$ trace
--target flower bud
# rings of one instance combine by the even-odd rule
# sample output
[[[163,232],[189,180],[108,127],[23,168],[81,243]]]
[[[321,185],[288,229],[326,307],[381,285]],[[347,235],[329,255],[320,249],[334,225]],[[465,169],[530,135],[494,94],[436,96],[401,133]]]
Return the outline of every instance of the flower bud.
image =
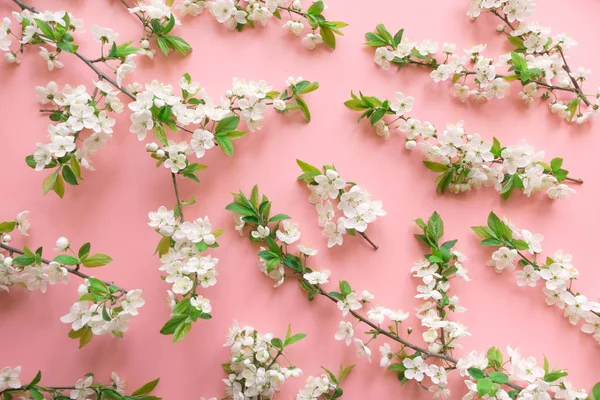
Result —
[[[146,150],[150,152],[156,152],[158,149],[159,148],[157,143],[153,142],[146,144]]]
[[[165,153],[163,149],[159,149],[156,151],[156,155],[160,158],[161,158],[165,157]]]
[[[11,64],[15,63],[19,65],[20,61],[17,57],[15,53],[11,52],[7,52],[6,54],[5,52],[5,58],[8,63]]]
[[[302,8],[302,4],[301,0],[294,0],[292,4],[291,3],[291,8],[295,10],[300,11]]]
[[[506,27],[504,24],[499,24],[496,28],[497,32],[504,32]]]
[[[286,105],[285,101],[279,99],[275,99],[273,103],[274,108],[279,111],[282,111],[286,110]]]
[[[409,335],[413,332],[413,328],[411,327],[410,326],[407,330],[407,332]]]
[[[142,48],[146,49],[149,48],[150,44],[148,40],[147,39],[143,39],[140,44]]]
[[[63,251],[67,250],[70,246],[70,241],[65,237],[60,237],[56,242],[56,248],[53,250],[58,251]]]
[[[229,98],[233,97],[233,91],[231,90],[227,90],[225,94],[226,97]]]
[[[299,36],[304,28],[304,25],[299,21],[294,21],[291,26],[291,31],[294,35]]]
[[[12,237],[8,234],[6,234],[2,236],[2,242],[5,243],[9,243],[12,239]]]
[[[411,150],[415,149],[416,147],[416,142],[413,140],[408,140],[410,141],[406,141],[405,146],[406,149]]]

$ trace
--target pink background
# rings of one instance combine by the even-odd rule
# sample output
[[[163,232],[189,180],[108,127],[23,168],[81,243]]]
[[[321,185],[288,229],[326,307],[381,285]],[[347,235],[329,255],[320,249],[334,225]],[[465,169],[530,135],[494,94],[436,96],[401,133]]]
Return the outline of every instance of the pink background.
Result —
[[[589,248],[595,239],[596,209],[600,183],[590,162],[600,142],[597,122],[584,126],[569,125],[552,116],[543,103],[526,110],[517,100],[518,87],[511,88],[509,98],[484,105],[463,105],[453,99],[448,84],[433,84],[423,70],[384,71],[375,67],[372,50],[362,47],[363,34],[382,22],[394,31],[403,26],[409,38],[456,42],[461,47],[487,42],[490,56],[505,50],[505,40],[494,32],[497,22],[488,15],[473,25],[466,16],[467,1],[379,1],[367,2],[331,1],[327,16],[350,23],[335,53],[322,48],[309,53],[275,21],[268,28],[232,34],[207,15],[186,20],[177,30],[195,49],[187,58],[176,56],[143,62],[133,77],[141,83],[155,78],[174,84],[187,71],[216,98],[231,86],[231,78],[265,79],[279,89],[290,74],[321,82],[321,90],[306,96],[314,117],[307,125],[297,116],[268,115],[265,128],[236,142],[236,157],[230,158],[215,149],[203,160],[211,167],[200,175],[201,183],[180,182],[184,199],[195,195],[199,203],[185,210],[188,217],[209,215],[214,227],[228,230],[213,254],[220,259],[218,285],[204,292],[212,301],[214,319],[195,324],[189,336],[178,345],[157,333],[169,314],[164,300],[169,285],[159,280],[158,260],[152,255],[159,236],[147,226],[147,212],[174,202],[169,173],[156,167],[134,135],[129,133],[127,112],[120,116],[113,140],[93,160],[98,171],[85,173],[85,180],[79,188],[69,187],[64,199],[42,195],[41,184],[45,176],[27,167],[23,160],[46,135],[47,118],[37,115],[38,105],[33,88],[54,79],[60,84],[90,84],[94,74],[73,57],[61,56],[66,68],[49,74],[36,53],[29,50],[19,68],[0,63],[0,120],[2,124],[0,155],[4,169],[0,220],[11,219],[21,210],[31,210],[31,236],[13,243],[52,248],[57,237],[65,235],[78,245],[90,240],[94,250],[110,254],[115,261],[95,274],[129,288],[141,287],[147,303],[122,340],[101,336],[81,351],[66,335],[69,327],[59,321],[76,297],[77,278],[72,278],[68,286],[51,287],[45,295],[16,288],[0,296],[0,365],[22,365],[24,382],[42,369],[45,384],[69,384],[89,370],[105,381],[113,370],[129,379],[131,388],[156,377],[162,377],[157,392],[168,399],[223,395],[221,363],[227,361],[229,349],[222,347],[225,332],[234,319],[263,331],[283,335],[288,324],[309,337],[291,348],[290,356],[305,372],[305,377],[288,383],[279,398],[292,398],[309,374],[318,374],[320,365],[358,364],[344,387],[347,399],[378,398],[430,398],[412,383],[401,388],[394,374],[378,367],[377,345],[373,364],[355,358],[354,349],[332,339],[341,316],[332,303],[322,300],[310,305],[294,282],[277,289],[256,269],[256,247],[233,231],[232,214],[223,210],[235,190],[249,191],[256,182],[274,203],[273,211],[289,213],[302,226],[302,242],[320,248],[315,265],[333,270],[333,279],[348,279],[357,290],[367,289],[376,295],[376,303],[413,312],[416,280],[408,275],[410,266],[425,251],[412,236],[416,231],[412,221],[437,210],[446,222],[446,239],[459,238],[458,248],[468,255],[472,283],[457,282],[453,289],[469,312],[458,315],[474,335],[461,341],[466,350],[511,345],[541,361],[545,353],[555,366],[569,369],[574,384],[589,389],[598,378],[599,344],[563,319],[559,310],[545,307],[541,288],[519,289],[512,274],[498,275],[484,265],[491,252],[481,247],[469,226],[483,223],[490,210],[511,217],[518,225],[545,235],[544,248],[551,252],[561,248],[572,253],[583,278],[575,286],[595,301],[600,290],[596,253]],[[356,125],[356,114],[342,106],[352,89],[388,98],[398,89],[417,98],[412,115],[439,125],[464,119],[468,130],[510,144],[523,137],[550,156],[564,156],[566,168],[587,181],[570,201],[552,202],[540,196],[529,199],[519,195],[506,204],[490,189],[464,195],[439,197],[434,193],[434,174],[422,168],[420,154],[406,152],[399,137],[386,142],[375,136],[367,124]],[[316,165],[334,162],[344,177],[368,187],[389,213],[368,229],[369,236],[382,247],[376,253],[360,238],[348,238],[344,247],[327,250],[304,186],[296,182],[296,157]],[[547,0],[539,3],[535,18],[557,32],[567,32],[581,44],[570,52],[573,66],[595,67],[600,4],[593,0],[580,0],[567,5],[561,0]],[[118,30],[122,39],[139,37],[139,23],[116,1],[55,1],[34,1],[39,9],[67,9],[90,25],[97,24]],[[82,53],[93,55],[98,50],[89,33],[79,36]],[[588,90],[600,85],[600,71],[593,71]],[[0,7],[1,16],[17,8],[6,0]],[[420,334],[418,322],[412,317],[408,322]],[[464,392],[460,386],[452,398],[461,398]]]

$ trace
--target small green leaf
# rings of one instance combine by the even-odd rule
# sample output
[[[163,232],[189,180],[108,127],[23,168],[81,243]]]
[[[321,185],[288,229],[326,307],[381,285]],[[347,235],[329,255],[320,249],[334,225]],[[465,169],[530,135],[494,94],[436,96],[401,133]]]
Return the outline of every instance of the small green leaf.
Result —
[[[45,179],[43,182],[43,193],[46,194],[55,187],[58,176],[58,170],[57,170],[47,177]]]
[[[85,267],[92,268],[103,266],[113,261],[112,258],[104,254],[99,253],[85,258],[82,262],[82,263]]]
[[[159,378],[145,384],[141,387],[133,392],[130,396],[138,396],[148,394],[152,392],[156,387],[159,382]]]
[[[480,396],[483,396],[489,393],[492,389],[492,382],[491,380],[487,378],[482,378],[484,379],[479,379],[477,382],[477,391]]]
[[[278,222],[284,220],[291,219],[291,217],[285,214],[278,214],[269,219],[269,222]]]
[[[423,161],[423,163],[426,167],[427,168],[434,172],[446,172],[449,168],[449,166],[440,163],[429,161]]]
[[[488,376],[493,383],[501,384],[505,384],[509,381],[509,377],[506,374],[499,372],[494,371],[494,372],[489,373]]]
[[[481,369],[472,367],[467,370],[470,376],[475,379],[477,380],[485,378],[485,374],[484,373]]]
[[[80,262],[79,261],[78,259],[72,256],[62,254],[64,255],[59,255],[54,258],[54,261],[59,263],[60,264],[72,266],[76,265]]]
[[[76,177],[73,171],[68,165],[64,165],[62,171],[62,175],[65,181],[70,184],[73,185],[78,185],[78,182]]]
[[[301,334],[296,334],[286,339],[284,343],[284,346],[288,346],[293,344],[305,338],[306,336],[306,334],[299,333]]]

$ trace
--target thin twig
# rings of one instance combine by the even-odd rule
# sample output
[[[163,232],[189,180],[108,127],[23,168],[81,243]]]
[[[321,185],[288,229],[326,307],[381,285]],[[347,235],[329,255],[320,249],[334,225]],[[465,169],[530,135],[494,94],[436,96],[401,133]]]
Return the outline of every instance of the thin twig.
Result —
[[[366,324],[378,333],[387,337],[417,352],[423,354],[424,358],[437,358],[448,362],[452,368],[456,368],[458,360],[449,355],[436,353],[431,352],[419,346],[413,344],[390,332],[384,330],[359,314],[352,310],[350,310],[350,314],[361,322]],[[332,296],[318,285],[314,285],[318,290],[320,295],[324,296],[337,304],[339,300]],[[516,390],[522,391],[524,388],[512,382],[508,382],[506,385]]]
[[[380,247],[373,242],[371,240],[364,232],[357,232],[375,249],[373,250],[377,250]]]
[[[182,202],[181,202],[179,193],[178,186],[175,173],[171,173],[174,190],[175,193],[178,206],[179,207],[180,221],[184,222],[183,207]]]

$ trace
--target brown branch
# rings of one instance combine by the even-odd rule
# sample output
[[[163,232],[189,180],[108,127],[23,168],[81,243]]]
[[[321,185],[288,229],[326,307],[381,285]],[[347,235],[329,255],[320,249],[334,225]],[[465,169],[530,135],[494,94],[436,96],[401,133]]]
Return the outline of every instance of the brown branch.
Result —
[[[452,368],[456,368],[458,360],[449,355],[436,353],[431,352],[419,346],[413,344],[390,332],[384,330],[359,314],[352,310],[350,310],[350,314],[361,322],[366,324],[378,333],[387,337],[411,349],[424,355],[424,358],[435,358],[443,360],[449,363]],[[312,285],[318,289],[318,293],[336,303],[340,300],[332,296],[318,285]],[[512,382],[505,383],[505,385],[521,392],[524,388]]]

